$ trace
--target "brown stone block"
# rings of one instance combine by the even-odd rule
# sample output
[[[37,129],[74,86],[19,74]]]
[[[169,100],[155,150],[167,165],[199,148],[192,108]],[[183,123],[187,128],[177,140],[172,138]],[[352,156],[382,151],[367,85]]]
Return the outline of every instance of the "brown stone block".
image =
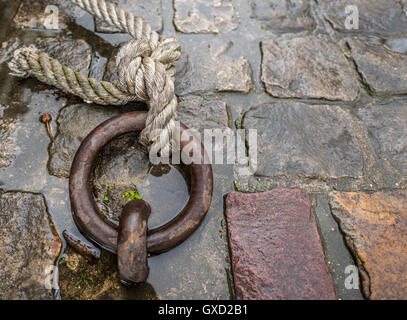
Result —
[[[366,297],[372,299],[407,299],[407,280],[406,276],[407,270],[407,191],[393,191],[377,192],[372,194],[352,192],[335,193],[331,195],[330,206],[333,214],[339,222],[341,229],[345,235],[347,244],[355,256],[358,265],[362,280],[363,291]]]

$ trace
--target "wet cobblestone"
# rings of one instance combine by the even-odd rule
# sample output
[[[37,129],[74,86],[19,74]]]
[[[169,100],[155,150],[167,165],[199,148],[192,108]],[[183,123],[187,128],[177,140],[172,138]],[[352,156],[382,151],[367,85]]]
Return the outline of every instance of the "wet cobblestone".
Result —
[[[232,165],[214,165],[215,189],[213,204],[203,225],[188,241],[170,252],[150,258],[151,271],[148,285],[137,294],[116,287],[116,269],[91,266],[77,257],[80,267],[76,268],[61,263],[61,296],[67,299],[92,298],[125,299],[129,298],[212,299],[233,297],[233,282],[224,215],[223,196],[234,188],[241,192],[257,192],[280,188],[299,189],[318,194],[310,198],[320,225],[319,229],[337,297],[343,299],[358,299],[362,297],[359,289],[349,292],[344,286],[344,264],[357,266],[362,279],[364,297],[373,299],[404,298],[404,283],[391,280],[392,287],[377,279],[388,276],[377,271],[387,265],[380,260],[365,260],[371,247],[381,241],[376,233],[369,233],[369,246],[359,244],[368,220],[370,230],[380,230],[386,226],[396,229],[403,226],[402,217],[392,212],[394,194],[401,204],[405,202],[407,159],[406,103],[407,83],[405,63],[407,58],[407,4],[405,0],[353,1],[360,11],[359,29],[348,30],[345,25],[347,1],[309,0],[282,1],[244,0],[201,0],[114,1],[135,14],[144,16],[161,34],[177,36],[182,46],[182,58],[176,64],[176,92],[180,97],[180,119],[200,131],[208,128],[257,129],[258,156],[256,169],[247,176],[239,175]],[[86,75],[111,81],[116,79],[114,57],[120,44],[130,38],[108,27],[66,0],[18,1],[0,0],[0,188],[6,192],[25,192],[42,195],[59,235],[66,228],[79,236],[71,216],[67,185],[71,161],[82,139],[98,124],[114,115],[127,111],[146,109],[145,105],[133,104],[123,107],[86,105],[76,98],[42,84],[33,78],[23,80],[8,76],[7,62],[16,48],[33,43],[57,59]],[[115,143],[105,149],[112,157],[100,161],[97,174],[100,190],[98,205],[105,209],[104,198],[109,183],[113,199],[107,211],[117,215],[123,203],[122,194],[129,190],[140,193],[159,213],[152,217],[152,226],[169,220],[188,197],[188,189],[181,172],[174,168],[162,174],[149,167],[146,160],[130,162],[138,169],[126,171],[126,158],[137,154],[130,134],[116,142],[118,147],[128,148],[132,154],[120,153]],[[45,9],[49,4],[59,7],[59,24],[56,30],[47,29]],[[45,112],[52,114],[51,130],[56,142],[50,140],[39,118]],[[84,283],[75,286],[86,272],[91,279],[82,291]],[[179,199],[168,211],[165,202],[172,197]],[[178,193],[162,189],[161,184],[176,186]],[[405,261],[407,255],[401,249],[396,264]],[[351,199],[341,208],[336,202],[347,197]],[[383,246],[393,247],[394,243],[390,235]],[[369,219],[356,214],[365,208]],[[142,178],[138,185],[132,181],[139,173]],[[112,265],[115,258],[107,257],[103,261]],[[355,193],[367,201],[359,201],[349,192]],[[101,276],[105,272],[109,273],[105,283]],[[246,141],[247,153],[253,147]],[[336,227],[333,217],[339,222],[340,228]],[[74,261],[76,255],[67,251]],[[0,232],[8,232],[1,226]]]

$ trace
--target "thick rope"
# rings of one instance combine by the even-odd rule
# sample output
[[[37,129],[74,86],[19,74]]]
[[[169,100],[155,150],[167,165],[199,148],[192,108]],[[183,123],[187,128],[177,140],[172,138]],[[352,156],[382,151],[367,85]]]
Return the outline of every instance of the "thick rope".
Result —
[[[74,3],[108,24],[128,33],[134,38],[119,49],[116,59],[119,79],[112,83],[93,79],[62,65],[58,61],[39,51],[34,45],[17,49],[8,65],[12,75],[24,78],[33,76],[43,82],[80,97],[87,103],[92,102],[103,105],[123,105],[130,101],[140,101],[147,102],[149,109],[146,122],[146,126],[139,136],[140,142],[145,146],[150,148],[150,152],[168,154],[171,140],[171,134],[175,124],[177,101],[174,90],[174,79],[175,69],[172,65],[180,56],[180,46],[175,38],[159,36],[142,17],[135,17],[132,13],[126,12],[106,0],[70,0]]]

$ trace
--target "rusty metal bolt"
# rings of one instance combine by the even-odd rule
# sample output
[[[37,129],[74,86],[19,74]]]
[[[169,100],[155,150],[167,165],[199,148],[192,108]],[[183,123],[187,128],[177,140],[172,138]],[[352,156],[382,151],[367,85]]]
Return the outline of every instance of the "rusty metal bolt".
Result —
[[[53,142],[55,141],[50,129],[50,125],[49,124],[52,120],[52,116],[50,114],[46,113],[42,115],[41,114],[40,121],[46,125],[46,129],[49,137],[50,137]]]

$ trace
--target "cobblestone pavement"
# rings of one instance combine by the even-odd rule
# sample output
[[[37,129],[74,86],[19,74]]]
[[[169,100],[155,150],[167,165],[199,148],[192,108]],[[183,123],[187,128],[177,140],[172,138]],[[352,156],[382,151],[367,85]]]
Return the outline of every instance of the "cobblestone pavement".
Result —
[[[182,57],[176,64],[176,93],[179,98],[179,118],[187,125],[201,131],[208,128],[257,130],[257,147],[247,140],[247,153],[252,156],[257,149],[257,167],[251,175],[241,176],[236,165],[214,165],[214,198],[207,218],[196,233],[180,246],[166,253],[149,258],[150,272],[148,283],[135,289],[119,286],[115,257],[103,252],[100,262],[92,264],[66,246],[60,235],[65,228],[80,236],[72,219],[68,195],[68,176],[73,157],[83,138],[98,124],[121,112],[146,109],[144,104],[131,103],[124,107],[87,105],[78,99],[32,79],[21,80],[8,75],[7,62],[16,48],[32,42],[53,57],[83,74],[110,81],[116,78],[114,59],[120,44],[130,39],[68,2],[60,0],[0,0],[0,244],[0,280],[0,298],[52,298],[49,282],[55,264],[59,270],[59,290],[53,290],[63,299],[190,299],[268,298],[407,299],[407,215],[407,2],[403,0],[337,0],[169,0],[139,1],[115,0],[122,8],[144,16],[154,29],[165,35],[176,35],[182,47]],[[189,198],[184,169],[170,166],[152,167],[135,142],[135,135],[128,135],[106,146],[95,170],[95,201],[107,218],[116,224],[125,199],[121,196],[127,191],[138,192],[153,207],[149,227],[156,226],[170,220]],[[359,29],[348,30],[346,8],[349,4],[357,6],[359,13]],[[48,30],[46,9],[50,4],[58,8],[58,30]],[[51,130],[56,139],[51,140],[39,118],[44,113],[52,114]],[[227,198],[224,212],[224,196],[234,190]]]

